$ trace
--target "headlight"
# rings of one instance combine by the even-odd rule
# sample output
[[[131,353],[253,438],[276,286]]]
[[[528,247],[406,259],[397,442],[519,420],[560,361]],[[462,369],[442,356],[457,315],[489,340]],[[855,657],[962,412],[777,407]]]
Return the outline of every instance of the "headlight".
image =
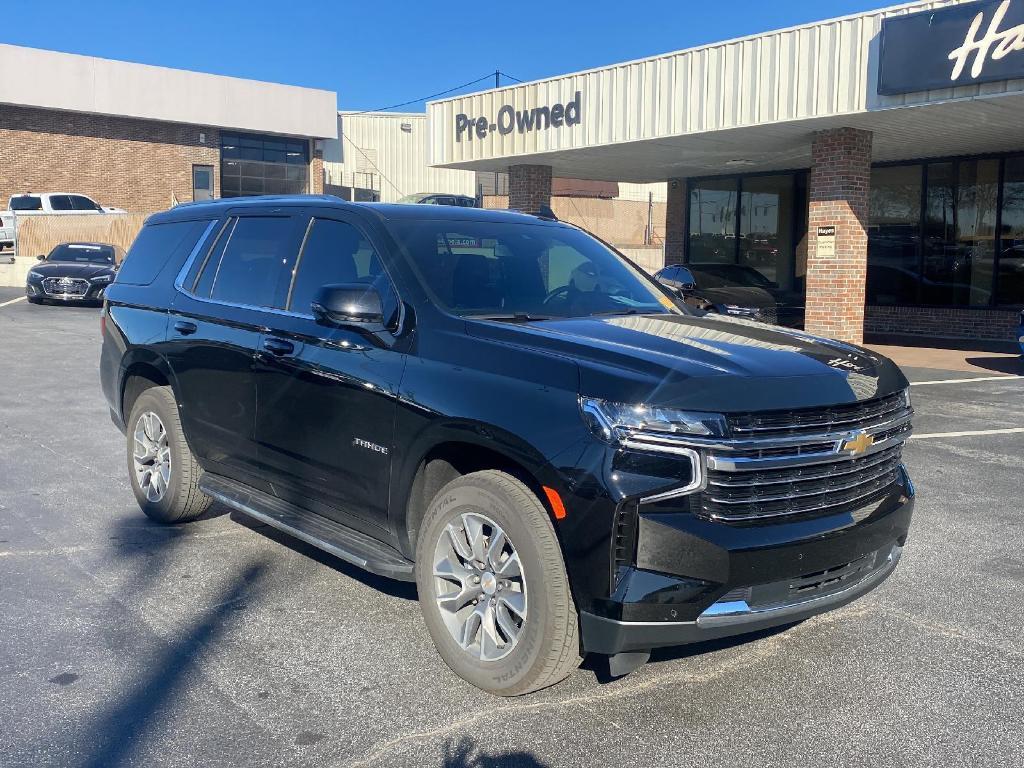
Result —
[[[909,386],[902,391],[901,395],[906,408],[912,408],[911,395]]]
[[[29,270],[28,275],[29,278],[43,279],[44,275],[43,274],[33,270]]]
[[[89,279],[93,283],[109,283],[113,279],[113,275],[108,274],[104,275],[100,275]]]
[[[686,435],[702,437],[720,436],[725,434],[725,417],[719,414],[687,411],[659,406],[619,403],[593,398],[580,398],[580,406],[584,418],[596,436],[611,442],[618,442],[632,433],[643,433],[663,435]]]

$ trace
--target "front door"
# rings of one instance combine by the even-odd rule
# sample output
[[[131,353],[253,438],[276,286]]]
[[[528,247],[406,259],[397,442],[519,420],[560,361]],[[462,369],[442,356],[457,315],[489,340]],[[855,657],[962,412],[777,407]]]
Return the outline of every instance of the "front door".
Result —
[[[198,201],[211,200],[214,196],[214,170],[212,165],[193,165],[193,200]]]
[[[398,389],[405,363],[405,355],[391,349],[387,333],[373,339],[356,330],[319,326],[309,309],[316,292],[325,284],[365,283],[379,289],[388,319],[398,319],[398,299],[371,241],[343,212],[317,212],[308,224],[285,313],[273,316],[263,337],[256,361],[258,412],[256,432],[261,469],[280,497],[378,537],[387,533],[388,496]]]

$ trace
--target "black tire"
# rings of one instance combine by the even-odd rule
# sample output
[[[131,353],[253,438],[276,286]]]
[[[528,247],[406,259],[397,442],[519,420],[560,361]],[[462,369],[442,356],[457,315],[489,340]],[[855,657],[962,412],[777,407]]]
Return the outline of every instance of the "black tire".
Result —
[[[418,537],[415,572],[422,612],[429,632],[442,659],[460,677],[479,688],[495,695],[512,696],[529,693],[555,684],[567,677],[581,663],[578,616],[569,586],[561,550],[547,510],[526,485],[506,473],[489,470],[469,474],[452,481],[437,494],[424,516]],[[508,655],[494,661],[483,661],[471,655],[455,641],[436,602],[434,567],[435,549],[448,524],[467,512],[485,515],[502,528],[521,561],[528,603],[527,618],[522,622],[521,634]]]
[[[198,485],[203,473],[184,439],[177,406],[172,390],[167,385],[145,389],[136,399],[127,422],[127,458],[130,482],[139,506],[148,517],[162,523],[178,523],[191,521],[202,515],[213,501],[200,491]],[[156,500],[149,498],[146,491],[140,486],[134,463],[135,433],[142,417],[149,412],[155,414],[164,427],[170,452],[170,475],[162,496]]]

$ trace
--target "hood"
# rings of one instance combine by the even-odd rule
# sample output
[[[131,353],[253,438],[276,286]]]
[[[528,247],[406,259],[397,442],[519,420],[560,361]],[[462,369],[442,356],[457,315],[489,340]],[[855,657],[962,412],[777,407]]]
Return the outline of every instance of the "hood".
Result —
[[[111,265],[87,263],[63,262],[51,262],[41,261],[32,266],[31,270],[47,277],[68,277],[89,279],[102,274],[111,274],[115,271]]]
[[[896,392],[907,386],[906,378],[893,362],[860,347],[746,320],[715,315],[635,315],[631,316],[582,318],[515,324],[468,320],[467,331],[472,335],[536,349],[544,355],[556,354],[571,358],[580,366],[580,395],[630,403],[643,403],[721,412],[806,408],[857,402]]]

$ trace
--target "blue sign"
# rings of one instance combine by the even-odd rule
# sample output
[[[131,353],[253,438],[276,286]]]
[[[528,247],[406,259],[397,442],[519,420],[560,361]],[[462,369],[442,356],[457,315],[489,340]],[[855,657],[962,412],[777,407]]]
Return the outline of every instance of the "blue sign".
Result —
[[[987,2],[975,2],[883,19],[881,32],[878,92],[883,96],[1020,78],[1024,78],[1024,0],[991,0]]]

